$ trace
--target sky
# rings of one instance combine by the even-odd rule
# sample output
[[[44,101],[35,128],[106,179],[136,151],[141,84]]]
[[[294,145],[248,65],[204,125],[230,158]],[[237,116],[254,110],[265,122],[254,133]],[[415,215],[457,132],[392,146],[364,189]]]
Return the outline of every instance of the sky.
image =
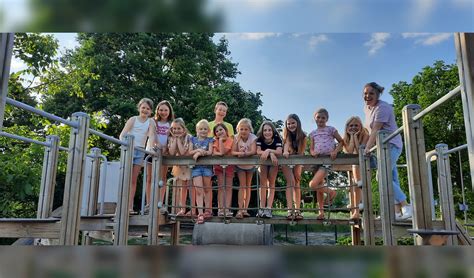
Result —
[[[364,84],[374,81],[386,88],[381,100],[392,102],[389,92],[392,84],[402,81],[411,82],[412,78],[426,66],[432,65],[438,59],[450,64],[456,63],[456,54],[452,32],[460,31],[474,31],[474,0],[308,0],[208,0],[208,9],[223,14],[225,33],[216,33],[214,38],[216,42],[223,36],[227,38],[232,61],[238,64],[238,68],[241,73],[237,78],[243,89],[262,93],[263,106],[262,111],[265,116],[273,120],[285,120],[288,114],[295,113],[301,117],[303,129],[308,132],[314,129],[313,113],[316,108],[325,107],[329,112],[329,123],[342,133],[346,119],[353,115],[363,116],[362,88]],[[27,0],[4,0],[4,7],[15,5],[11,13],[4,13],[4,28],[28,16]],[[61,46],[69,48],[76,46],[74,33],[55,33]],[[20,61],[12,61],[12,70],[22,68]]]
[[[390,103],[394,102],[389,94],[392,84],[402,81],[411,82],[412,78],[426,66],[430,66],[439,59],[451,64],[456,63],[456,52],[452,33],[217,33],[213,40],[218,41],[223,35],[229,42],[230,57],[233,62],[238,63],[238,68],[241,73],[237,78],[243,89],[262,93],[263,106],[261,108],[263,115],[273,120],[285,120],[289,113],[295,113],[301,118],[303,131],[309,132],[317,127],[313,119],[313,112],[318,108],[325,107],[329,112],[328,125],[335,126],[342,135],[346,120],[355,114],[363,119],[363,106],[362,91],[364,84],[374,81],[386,88],[381,99]],[[54,33],[62,49],[76,47],[75,33]],[[13,60],[12,72],[24,67],[19,61]]]

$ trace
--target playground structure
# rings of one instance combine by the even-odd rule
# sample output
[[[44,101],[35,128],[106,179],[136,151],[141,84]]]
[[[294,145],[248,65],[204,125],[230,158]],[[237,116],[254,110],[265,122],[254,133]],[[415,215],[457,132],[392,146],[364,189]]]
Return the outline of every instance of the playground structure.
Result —
[[[150,210],[148,215],[129,215],[128,201],[129,197],[134,145],[134,136],[126,136],[122,141],[89,128],[89,115],[79,112],[73,114],[69,121],[6,97],[13,40],[13,34],[2,34],[0,54],[1,63],[0,136],[42,145],[45,149],[37,217],[33,219],[0,219],[0,237],[54,239],[61,245],[78,245],[79,231],[84,232],[83,244],[90,244],[93,232],[113,234],[113,245],[126,245],[130,229],[148,234],[148,244],[155,245],[159,244],[158,233],[161,225],[172,225],[172,244],[178,244],[180,223],[192,220],[185,217],[176,217],[173,212],[178,207],[174,201],[171,205],[171,215],[162,215],[159,210],[164,204],[159,203],[159,190],[164,184],[156,178],[161,176],[161,165],[186,165],[192,167],[196,165],[270,165],[269,161],[261,162],[258,157],[245,158],[229,157],[224,158],[212,157],[200,158],[197,163],[191,157],[172,157],[162,156],[158,153],[142,150],[152,157],[152,185]],[[255,217],[240,219],[215,217],[208,222],[222,223],[214,229],[227,229],[222,225],[311,224],[327,224],[350,225],[353,244],[358,246],[363,238],[365,245],[375,245],[375,234],[381,232],[384,245],[396,245],[396,240],[400,235],[415,234],[415,245],[439,244],[454,245],[473,245],[470,237],[455,219],[449,154],[468,148],[471,182],[474,190],[474,95],[474,34],[456,33],[455,38],[458,57],[458,65],[461,85],[455,88],[433,104],[423,110],[417,105],[409,105],[403,108],[403,125],[394,133],[379,132],[376,146],[370,151],[376,151],[379,163],[377,171],[380,196],[380,220],[375,219],[372,206],[373,202],[370,188],[372,176],[368,157],[363,155],[365,149],[362,145],[359,155],[339,155],[335,161],[327,157],[292,156],[288,158],[279,158],[279,165],[331,165],[341,171],[348,172],[348,180],[351,181],[350,165],[359,165],[362,176],[362,197],[364,208],[361,221],[346,219],[330,219],[320,220],[308,217],[299,221],[278,217],[267,219]],[[450,150],[447,145],[439,144],[434,151],[425,152],[422,118],[443,103],[460,94],[462,98],[467,144]],[[7,104],[17,107],[71,127],[70,139],[68,148],[59,146],[59,136],[48,136],[45,142],[41,142],[2,131],[4,111]],[[410,197],[414,209],[412,221],[395,222],[388,141],[399,133],[404,135]],[[104,203],[98,208],[99,187],[103,191],[104,185],[100,178],[101,160],[106,160],[98,148],[94,148],[87,154],[87,143],[90,133],[121,147],[116,209],[114,214],[104,214]],[[61,217],[52,217],[52,207],[59,151],[68,151],[68,156]],[[432,157],[437,157],[438,180],[441,215],[440,220],[434,217],[433,193],[430,170]],[[86,156],[92,159],[88,194],[83,196]],[[81,205],[84,198],[87,205],[85,215],[81,216]]]

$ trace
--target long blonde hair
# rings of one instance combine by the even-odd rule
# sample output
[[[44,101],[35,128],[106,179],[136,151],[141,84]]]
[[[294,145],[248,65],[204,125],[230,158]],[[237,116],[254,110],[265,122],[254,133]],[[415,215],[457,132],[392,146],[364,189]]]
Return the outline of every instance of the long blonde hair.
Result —
[[[349,145],[350,139],[350,135],[348,131],[350,123],[354,121],[361,126],[361,130],[357,136],[359,140],[360,143],[361,141],[361,140],[367,136],[369,136],[369,133],[367,129],[363,126],[362,121],[359,116],[352,116],[346,121],[343,139],[344,145],[344,149],[343,147],[344,152],[347,152],[346,147],[347,146]]]

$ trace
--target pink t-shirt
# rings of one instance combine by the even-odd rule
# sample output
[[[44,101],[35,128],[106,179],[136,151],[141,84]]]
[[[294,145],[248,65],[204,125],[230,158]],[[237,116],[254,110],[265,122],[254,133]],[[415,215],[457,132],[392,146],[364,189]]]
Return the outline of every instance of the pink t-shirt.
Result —
[[[336,128],[335,128],[331,126],[325,126],[327,127],[317,129],[312,131],[309,135],[309,137],[313,140],[314,144],[314,150],[320,154],[325,155],[329,155],[335,148],[335,133],[337,132]]]
[[[372,128],[375,122],[384,123],[381,129],[392,133],[398,129],[395,119],[395,117],[392,105],[391,105],[384,101],[379,100],[375,107],[370,107],[365,105],[364,109],[365,117],[365,126],[372,134]],[[403,147],[402,139],[400,134],[399,134],[389,141],[389,142],[393,144],[399,148]]]

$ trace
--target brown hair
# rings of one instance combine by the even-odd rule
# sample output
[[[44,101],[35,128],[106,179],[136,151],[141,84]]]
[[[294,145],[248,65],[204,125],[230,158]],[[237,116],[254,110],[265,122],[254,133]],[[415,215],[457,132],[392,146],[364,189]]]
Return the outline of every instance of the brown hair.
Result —
[[[172,122],[175,118],[173,109],[171,105],[168,100],[164,100],[160,102],[159,102],[157,106],[156,105],[155,113],[155,117],[154,117],[156,121],[160,121],[161,119],[158,112],[160,106],[164,105],[168,107],[169,111],[169,115],[167,120],[168,122]]]
[[[306,135],[303,131],[301,126],[301,122],[299,118],[296,114],[291,114],[287,116],[283,130],[283,140],[284,144],[289,144],[291,150],[295,151],[295,146],[298,150],[298,152],[304,151],[305,147],[304,143],[305,141]],[[295,134],[288,130],[287,125],[287,123],[289,119],[293,119],[295,120],[297,124],[297,128],[296,129]],[[293,143],[293,137],[296,139]],[[292,135],[292,134],[296,136],[290,136]]]

